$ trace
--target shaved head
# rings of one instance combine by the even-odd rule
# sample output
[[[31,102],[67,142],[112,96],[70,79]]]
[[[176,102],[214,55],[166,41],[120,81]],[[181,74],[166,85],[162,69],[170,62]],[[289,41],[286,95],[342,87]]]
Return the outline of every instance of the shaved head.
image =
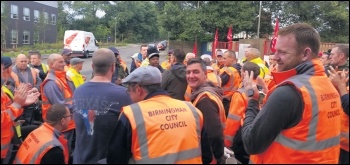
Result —
[[[47,62],[49,66],[49,68],[55,71],[64,71],[64,67],[65,63],[64,62],[64,58],[59,54],[51,54],[48,58]]]
[[[52,54],[48,57],[47,62],[48,63],[50,63],[56,60],[57,58],[58,60],[60,55],[61,56],[60,54]]]
[[[18,56],[17,54],[16,61],[16,65],[18,69],[22,71],[25,70],[26,70],[28,62],[28,60],[27,56],[23,54],[19,54]]]
[[[92,62],[93,70],[95,75],[101,75],[103,76],[107,74],[110,69],[114,64],[116,60],[115,57],[114,53],[110,50],[105,48],[100,48],[94,52],[92,58]]]

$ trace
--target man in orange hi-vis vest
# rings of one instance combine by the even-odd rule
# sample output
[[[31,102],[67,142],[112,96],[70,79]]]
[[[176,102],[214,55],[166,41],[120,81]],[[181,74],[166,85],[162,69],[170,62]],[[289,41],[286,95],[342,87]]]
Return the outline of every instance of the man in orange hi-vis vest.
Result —
[[[63,130],[67,129],[69,123],[72,119],[72,115],[67,107],[63,104],[54,104],[48,109],[45,122],[39,127],[30,133],[23,142],[20,147],[15,157],[14,164],[68,164],[68,158],[69,160],[67,141],[62,133]]]
[[[20,84],[15,91],[12,101],[7,94],[3,91],[3,88],[1,88],[1,164],[8,164],[12,162],[9,162],[11,155],[10,148],[12,148],[11,140],[15,133],[13,128],[15,119],[20,116],[23,112],[23,106],[29,105],[34,103],[39,99],[40,93],[35,89],[30,88],[30,85],[26,84]],[[5,61],[3,55],[1,58],[1,73],[3,72],[5,67],[4,63]],[[1,74],[2,79],[4,74]]]
[[[242,87],[235,91],[232,96],[229,110],[226,122],[226,126],[224,131],[225,139],[225,147],[229,148],[233,150],[235,154],[235,157],[243,164],[248,164],[249,162],[249,156],[246,152],[243,145],[241,134],[241,129],[243,125],[244,115],[245,117],[245,111],[247,107],[248,102],[248,98],[245,93],[244,91],[244,87]],[[240,72],[244,73],[244,71],[253,71],[254,75],[254,80],[256,80],[260,73],[260,67],[256,64],[252,62],[245,62],[242,67]],[[244,74],[242,74],[242,79],[244,76]]]
[[[51,106],[53,104],[65,104],[73,112],[72,94],[73,95],[74,86],[73,82],[67,79],[66,73],[64,70],[65,62],[64,64],[64,59],[61,55],[57,54],[51,54],[48,58],[47,62],[49,66],[50,70],[46,78],[41,85],[42,105],[42,118],[46,121],[46,115],[47,111]],[[74,149],[75,129],[75,125],[74,120],[70,120],[70,123],[67,129],[63,131],[63,135],[64,134],[68,141],[68,150],[71,156]]]
[[[340,97],[337,91],[325,74],[324,67],[318,58],[318,54],[320,47],[320,37],[318,33],[311,25],[304,23],[296,23],[279,30],[276,46],[275,59],[277,63],[277,72],[272,72],[273,80],[278,84],[268,91],[264,105],[259,109],[259,92],[253,79],[253,73],[245,72],[243,84],[249,101],[246,109],[244,122],[242,130],[242,136],[244,147],[250,156],[250,163],[259,164],[263,163],[270,164],[313,164],[317,163],[326,164],[338,164],[340,149],[341,115],[341,106]]]
[[[224,163],[226,158],[224,152],[224,139],[223,130],[225,126],[226,119],[224,107],[222,101],[222,90],[211,82],[207,80],[206,65],[202,59],[198,58],[193,58],[188,61],[186,71],[186,77],[188,84],[191,88],[193,92],[192,92],[190,100],[202,113],[205,121],[204,126],[206,128],[211,146],[213,155],[215,159],[211,162],[212,164],[216,163],[220,164]]]
[[[122,112],[112,135],[108,151],[107,162],[109,164],[127,163],[148,164],[177,164],[181,163],[190,164],[207,164],[212,160],[211,151],[206,134],[203,134],[203,116],[201,112],[190,103],[172,98],[164,91],[160,87],[162,77],[159,69],[151,66],[147,66],[138,68],[123,80],[123,84],[128,86],[127,92],[135,103],[128,106],[123,107]]]

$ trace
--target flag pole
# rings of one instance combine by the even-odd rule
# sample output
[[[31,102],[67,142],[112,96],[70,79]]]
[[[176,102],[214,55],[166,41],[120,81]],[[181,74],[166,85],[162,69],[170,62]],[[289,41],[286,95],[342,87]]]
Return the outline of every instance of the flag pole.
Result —
[[[259,1],[259,14],[258,25],[257,34],[257,38],[259,38],[260,28],[261,12],[262,1]]]

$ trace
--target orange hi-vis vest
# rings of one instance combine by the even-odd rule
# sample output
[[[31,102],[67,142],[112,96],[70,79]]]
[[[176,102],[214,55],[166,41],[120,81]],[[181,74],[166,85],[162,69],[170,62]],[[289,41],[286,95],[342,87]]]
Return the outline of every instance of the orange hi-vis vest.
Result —
[[[215,85],[219,87],[221,87],[222,81],[221,82],[221,77],[219,75],[215,74],[213,70],[207,70],[207,79],[213,83]]]
[[[230,104],[230,108],[228,114],[226,122],[226,127],[224,131],[225,138],[224,142],[226,147],[231,147],[233,143],[233,140],[237,132],[242,125],[243,127],[243,122],[245,115],[246,110],[248,101],[248,99],[245,93],[244,92],[244,88],[239,89],[233,93]]]
[[[37,82],[36,83],[36,78],[38,75],[34,69],[33,68],[29,68],[32,76],[33,82],[29,82],[33,87],[35,86]],[[16,87],[18,87],[21,82],[19,79],[18,74],[17,76],[16,72],[12,71],[11,74],[11,76],[15,82]]]
[[[215,85],[219,87],[221,87],[221,77],[213,72],[212,70],[207,70],[207,80],[212,82]],[[192,91],[191,87],[188,84],[185,92],[184,95],[184,100],[187,101],[191,101],[191,97]]]
[[[123,107],[122,114],[123,112],[130,122],[132,129],[132,140],[131,151],[133,155],[130,162],[134,161],[138,164],[201,164],[202,160],[200,138],[201,140],[201,132],[203,125],[203,117],[201,112],[189,102],[177,100],[165,95],[157,95],[146,100]]]
[[[345,111],[341,110],[341,131],[340,146],[342,149],[348,152],[349,152],[349,116],[345,113],[343,112]]]
[[[228,74],[230,77],[229,81],[223,86],[222,87],[223,91],[223,95],[227,97],[231,97],[234,91],[239,88],[241,80],[241,78],[238,71],[233,67],[228,67],[224,66],[220,71],[220,75],[224,73],[224,72]]]
[[[340,151],[340,118],[341,104],[339,94],[325,74],[324,69],[320,61],[317,59],[299,65],[295,68],[289,71],[272,73],[275,81],[278,85],[268,92],[267,97],[267,103],[270,95],[277,87],[288,84],[294,85],[301,95],[304,104],[302,117],[300,122],[294,127],[281,131],[269,147],[262,153],[250,156],[251,163],[258,164],[266,163],[267,164],[273,163],[274,164],[284,163],[293,164],[314,164],[318,163],[323,164],[338,164],[338,162]]]
[[[204,98],[208,98],[213,101],[217,105],[218,109],[218,114],[220,118],[221,124],[223,127],[224,130],[225,128],[226,119],[225,110],[222,101],[217,95],[212,93],[213,92],[206,91],[197,95],[193,102],[193,105],[196,106],[198,102]]]
[[[184,100],[187,101],[191,101],[192,88],[191,90],[191,88],[188,84],[185,92],[184,95]]]
[[[30,133],[21,145],[16,155],[15,159],[13,163],[16,164],[40,164],[41,160],[45,155],[48,151],[54,147],[60,147],[63,151],[64,155],[65,163],[68,164],[68,157],[69,159],[67,141],[62,133],[60,133],[47,123],[45,123]]]
[[[216,63],[213,63],[212,66],[213,70],[214,68],[214,73],[219,75],[220,73],[220,71],[222,67],[218,66],[220,65]]]
[[[6,157],[6,156],[9,150],[12,138],[13,137],[15,133],[14,126],[14,121],[17,117],[21,115],[23,111],[23,108],[19,108],[19,109],[13,105],[11,100],[8,95],[5,94],[1,88],[1,159],[7,158]]]
[[[46,118],[46,114],[48,110],[51,106],[51,104],[48,99],[44,91],[44,87],[46,83],[50,80],[53,80],[57,85],[61,91],[65,99],[65,103],[70,104],[72,103],[72,97],[73,93],[68,84],[65,76],[66,76],[66,72],[61,72],[50,70],[47,76],[43,82],[42,83],[40,89],[41,89],[42,103],[42,117],[44,120],[45,122]],[[74,120],[71,120],[67,129],[62,132],[64,132],[70,130],[75,129],[75,125]]]

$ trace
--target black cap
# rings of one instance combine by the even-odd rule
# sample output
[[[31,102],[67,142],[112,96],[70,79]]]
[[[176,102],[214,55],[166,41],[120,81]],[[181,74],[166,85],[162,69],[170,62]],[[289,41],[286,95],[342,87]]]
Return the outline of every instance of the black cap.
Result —
[[[4,64],[4,68],[7,68],[11,66],[12,65],[12,61],[10,57],[6,56],[2,56],[1,59],[1,64]]]
[[[159,54],[159,52],[157,48],[155,47],[149,47],[147,50],[147,56],[149,56],[153,54]]]
[[[117,49],[114,47],[110,47],[107,49],[110,49],[115,55],[119,55],[119,53],[118,49]]]

